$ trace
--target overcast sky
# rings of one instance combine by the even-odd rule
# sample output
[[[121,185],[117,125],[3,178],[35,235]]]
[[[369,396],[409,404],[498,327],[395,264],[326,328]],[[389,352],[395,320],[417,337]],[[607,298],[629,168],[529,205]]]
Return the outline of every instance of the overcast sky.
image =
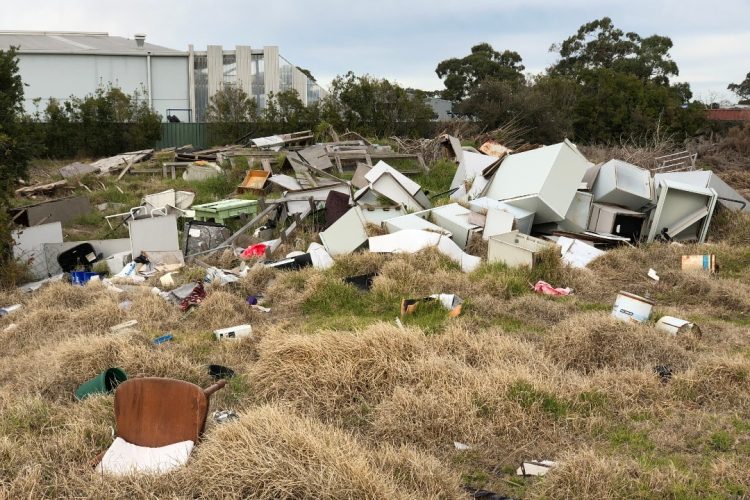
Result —
[[[736,99],[726,88],[730,82],[741,82],[750,69],[750,0],[693,0],[383,0],[363,2],[336,0],[162,0],[149,2],[144,0],[0,0],[0,30],[106,31],[113,35],[132,37],[133,33],[146,32],[148,42],[185,51],[190,43],[202,51],[208,43],[231,48],[238,44],[254,46],[279,45],[281,54],[295,65],[310,69],[322,85],[350,70],[395,80],[403,85],[430,90],[444,87],[433,71],[440,60],[467,55],[472,45],[489,41],[497,50],[511,49],[520,53],[528,72],[541,72],[556,59],[549,47],[576,32],[580,24],[609,15],[617,27],[646,36],[654,34],[670,36],[675,44],[671,54],[681,70],[679,80],[689,82],[698,99]]]

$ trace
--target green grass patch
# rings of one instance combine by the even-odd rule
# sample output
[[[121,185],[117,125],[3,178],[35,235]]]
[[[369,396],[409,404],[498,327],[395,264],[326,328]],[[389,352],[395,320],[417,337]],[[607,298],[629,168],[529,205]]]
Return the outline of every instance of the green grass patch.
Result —
[[[189,182],[180,178],[167,181],[168,187],[178,190],[182,190],[195,192],[196,196],[193,204],[201,204],[219,201],[225,199],[234,192],[237,186],[242,179],[230,173],[229,175],[220,175],[206,180]]]
[[[652,452],[655,446],[649,437],[647,433],[630,429],[622,425],[617,425],[614,429],[609,432],[608,437],[609,442],[615,447],[619,449],[624,449],[634,455],[640,455]]]
[[[413,298],[380,293],[376,291],[362,291],[351,285],[346,283],[329,271],[325,281],[317,287],[315,291],[302,305],[302,310],[308,323],[305,327],[312,331],[322,328],[345,330],[364,327],[375,321],[393,322],[400,314],[401,298]],[[438,301],[421,301],[413,314],[404,315],[400,320],[404,325],[420,327],[426,333],[434,333],[442,329],[449,320],[448,311],[443,308]]]
[[[613,308],[611,304],[598,303],[590,302],[582,302],[580,301],[575,303],[579,310],[585,312],[602,312],[609,311]],[[564,296],[562,299],[566,299]]]
[[[726,452],[730,451],[734,443],[734,438],[729,432],[725,431],[717,431],[710,436],[710,445],[713,450],[720,452]]]
[[[450,185],[457,169],[457,165],[453,162],[449,160],[439,160],[432,165],[429,172],[421,173],[413,177],[414,181],[421,185],[423,190],[427,191],[429,196],[433,196],[446,191],[450,189]]]
[[[21,402],[22,404],[6,407],[0,415],[0,435],[11,436],[16,436],[24,434],[41,434],[50,424],[51,415],[50,408],[45,400],[35,397]]]
[[[570,403],[560,399],[554,395],[545,391],[538,390],[529,383],[523,380],[519,380],[509,387],[506,394],[509,399],[516,402],[523,408],[527,410],[537,408],[555,418],[562,418],[566,416],[570,409]]]

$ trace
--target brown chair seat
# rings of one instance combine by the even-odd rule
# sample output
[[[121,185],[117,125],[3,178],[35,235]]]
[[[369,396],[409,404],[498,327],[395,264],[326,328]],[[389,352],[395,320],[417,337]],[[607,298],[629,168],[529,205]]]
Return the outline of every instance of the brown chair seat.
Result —
[[[223,380],[204,390],[200,387],[188,382],[172,379],[151,377],[127,380],[118,386],[115,394],[114,409],[118,436],[135,445],[149,447],[158,447],[189,440],[197,443],[204,430],[208,410],[209,396],[226,384]]]

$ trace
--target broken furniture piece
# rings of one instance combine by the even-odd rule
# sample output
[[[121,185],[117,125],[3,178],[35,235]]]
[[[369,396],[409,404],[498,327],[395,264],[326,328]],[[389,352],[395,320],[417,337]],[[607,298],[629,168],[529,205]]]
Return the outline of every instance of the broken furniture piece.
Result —
[[[417,211],[432,207],[431,203],[418,184],[384,162],[382,160],[363,176],[370,184],[354,193],[353,199],[360,203],[379,204],[381,196],[403,206],[408,210]]]
[[[354,207],[347,212],[326,230],[319,233],[320,239],[328,253],[332,256],[336,256],[351,253],[365,243],[368,237],[365,227],[365,222],[360,207]]]
[[[401,230],[410,229],[431,231],[448,237],[452,237],[452,233],[446,229],[429,221],[431,210],[426,210],[390,218],[383,221],[383,225],[389,233],[394,233]]]
[[[256,194],[263,194],[265,191],[267,181],[271,175],[271,173],[263,170],[248,170],[242,182],[238,185],[237,190],[240,193],[250,192]]]
[[[226,385],[226,380],[221,380],[204,390],[193,384],[179,380],[149,377],[129,380],[120,384],[115,392],[114,407],[117,437],[95,468],[99,472],[116,475],[124,475],[132,473],[165,473],[185,464],[204,430],[208,410],[209,396]]]
[[[728,209],[735,211],[750,212],[750,202],[720,178],[718,174],[709,170],[693,170],[695,171],[661,173],[654,175],[655,186],[662,180],[670,180],[698,187],[710,188],[716,191],[718,198],[718,203]]]
[[[621,160],[614,159],[605,163],[600,167],[592,188],[594,202],[616,205],[634,210],[638,210],[652,202],[653,194],[653,188],[651,175],[649,171]]]
[[[174,214],[161,217],[153,217],[136,220],[132,220],[128,222],[131,246],[131,253],[134,259],[141,255],[144,252],[155,252],[159,251],[174,252],[180,252],[178,237],[177,218]]]
[[[488,250],[488,263],[500,262],[509,267],[527,266],[532,268],[539,260],[542,252],[554,246],[552,242],[533,237],[516,231],[493,236],[489,239]]]
[[[92,207],[87,197],[82,196],[57,199],[15,208],[9,208],[8,213],[17,224],[28,227],[46,223],[60,222],[64,223],[86,214],[92,212]]]
[[[705,242],[711,218],[713,214],[717,200],[717,193],[711,188],[697,187],[666,179],[662,179],[659,183],[656,207],[648,221],[648,232],[647,241],[652,242],[659,236],[667,240],[683,241],[694,240],[700,243]]]
[[[535,223],[556,222],[564,219],[589,165],[588,161],[569,140],[564,142],[527,151],[513,154],[504,159],[481,195],[535,212]]]
[[[482,197],[470,201],[469,205],[472,211],[482,214],[487,215],[490,209],[498,211],[503,211],[511,214],[514,218],[514,228],[521,233],[530,234],[534,220],[534,212],[521,208],[487,197]],[[488,231],[485,224],[485,232],[488,240],[492,235],[492,230]]]
[[[429,231],[410,229],[406,229],[395,233],[368,238],[370,252],[379,253],[416,253],[427,248],[434,247],[441,253],[460,265],[463,272],[470,272],[477,268],[481,262],[480,257],[470,255],[464,252],[450,239],[443,235]]]
[[[430,213],[432,221],[452,234],[451,238],[462,250],[465,249],[470,239],[471,234],[477,232],[481,229],[478,225],[469,222],[470,210],[456,203],[452,203],[431,209]]]
[[[209,222],[190,220],[184,224],[184,255],[187,256],[194,254],[198,254],[216,248],[231,235],[229,228],[225,225]]]
[[[646,217],[644,213],[612,205],[608,205],[597,203],[592,204],[590,217],[588,223],[588,230],[602,234],[612,234],[624,237],[636,242],[640,237]]]
[[[192,207],[195,212],[194,220],[201,221],[208,221],[223,224],[229,219],[243,215],[249,216],[253,216],[257,215],[258,209],[258,200],[229,199],[216,202],[213,202],[200,205],[195,205]]]

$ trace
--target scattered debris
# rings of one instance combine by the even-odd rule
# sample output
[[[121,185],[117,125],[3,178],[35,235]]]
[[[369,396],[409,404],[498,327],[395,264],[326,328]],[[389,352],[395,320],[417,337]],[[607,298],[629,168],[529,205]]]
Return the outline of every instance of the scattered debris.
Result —
[[[176,291],[181,289],[182,293],[187,286],[190,290],[189,293],[179,301],[181,311],[185,312],[189,309],[200,304],[207,295],[202,282],[196,282],[198,283],[186,285],[176,290],[172,290],[171,294],[180,298]]]
[[[657,273],[653,268],[650,268],[647,274],[648,277],[658,282],[660,279],[660,278]]]
[[[51,183],[39,184],[33,186],[29,186],[16,189],[15,194],[18,196],[24,196],[31,197],[42,194],[47,194],[63,188],[69,189],[73,189],[70,185],[69,187],[67,180],[62,180],[60,181],[56,181]]]
[[[400,311],[402,316],[409,314],[413,314],[416,310],[419,303],[423,301],[433,301],[437,300],[443,308],[449,311],[448,316],[452,318],[457,317],[461,312],[463,300],[453,294],[434,294],[427,297],[416,299],[402,299]]]
[[[468,445],[460,442],[454,441],[454,446],[456,450],[463,451],[470,450],[471,448],[472,447]]]
[[[595,259],[605,254],[605,252],[584,241],[563,236],[559,236],[556,241],[557,244],[560,248],[563,262],[575,268],[585,268]]]
[[[557,296],[566,296],[572,293],[573,291],[570,287],[562,288],[556,288],[551,285],[545,281],[539,280],[533,287],[534,292],[539,293],[544,295]]]
[[[235,372],[230,368],[220,365],[216,364],[212,364],[208,366],[208,374],[216,380],[233,378],[235,376]]]
[[[718,272],[718,266],[716,262],[716,258],[714,254],[707,254],[703,255],[683,255],[681,259],[681,270],[698,270],[707,271],[710,273],[714,273]]]
[[[668,383],[671,379],[673,374],[671,367],[664,365],[659,365],[654,367],[654,370],[659,377],[661,382],[664,384]]]
[[[22,308],[22,304],[16,304],[8,306],[7,306],[0,308],[0,317],[3,317],[12,313]]]
[[[444,235],[422,230],[401,230],[396,233],[368,238],[370,251],[377,253],[415,253],[426,248],[434,247],[441,253],[460,265],[463,272],[470,272],[480,265],[481,258],[464,253],[456,244]]]
[[[131,330],[138,324],[138,320],[132,319],[134,320],[129,320],[119,324],[113,326],[109,328],[110,333],[123,333],[127,331]]]
[[[550,469],[557,466],[557,462],[549,460],[543,460],[539,461],[524,461],[516,471],[517,475],[526,477],[533,476],[543,476],[548,473]]]
[[[214,331],[214,335],[217,340],[230,339],[248,338],[252,338],[252,329],[251,325],[247,324],[215,330]]]
[[[75,394],[76,399],[81,400],[96,394],[109,393],[116,389],[117,386],[128,379],[127,375],[121,368],[108,368],[96,376],[83,383],[76,389]]]
[[[213,412],[212,417],[217,424],[221,424],[229,422],[233,420],[239,419],[239,416],[232,410],[223,410],[221,411],[217,411]]]
[[[364,291],[368,291],[372,288],[374,279],[377,275],[377,273],[370,273],[366,274],[347,277],[343,279],[345,283],[351,284],[360,290]]]
[[[152,343],[155,345],[159,345],[173,340],[173,335],[170,334],[166,334],[153,339]]]
[[[702,334],[701,330],[698,325],[689,321],[671,316],[662,316],[656,323],[656,328],[665,332],[672,336],[681,335],[691,333],[697,337],[700,338]]]

